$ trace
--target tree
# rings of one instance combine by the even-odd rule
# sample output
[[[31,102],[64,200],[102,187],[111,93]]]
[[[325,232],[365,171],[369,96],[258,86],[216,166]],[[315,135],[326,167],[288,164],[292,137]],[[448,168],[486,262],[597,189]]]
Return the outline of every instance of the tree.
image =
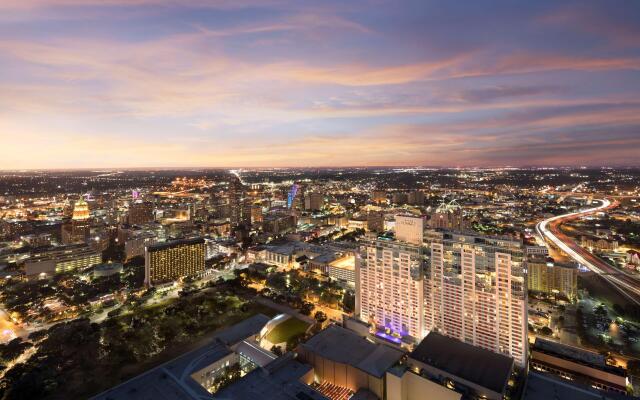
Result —
[[[543,335],[547,336],[551,336],[553,332],[550,327],[545,326],[541,328],[539,332]]]
[[[314,314],[314,318],[318,323],[322,323],[326,321],[327,319],[327,315],[322,311],[318,311]]]
[[[271,349],[271,352],[278,356],[282,356],[283,355],[283,351],[281,347],[281,346],[274,345]]]

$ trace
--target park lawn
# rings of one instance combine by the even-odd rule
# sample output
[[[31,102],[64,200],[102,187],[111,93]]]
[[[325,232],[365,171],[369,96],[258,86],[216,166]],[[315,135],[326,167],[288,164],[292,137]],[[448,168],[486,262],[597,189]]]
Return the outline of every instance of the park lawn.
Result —
[[[304,334],[307,329],[310,325],[308,323],[296,318],[292,317],[276,326],[266,337],[269,342],[276,344],[288,341],[297,336]]]

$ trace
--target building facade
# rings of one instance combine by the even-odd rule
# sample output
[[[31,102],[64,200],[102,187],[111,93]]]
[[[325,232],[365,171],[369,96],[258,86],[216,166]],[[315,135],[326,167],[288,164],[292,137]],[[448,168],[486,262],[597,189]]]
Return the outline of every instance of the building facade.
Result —
[[[205,242],[203,238],[196,239],[182,240],[157,244],[146,247],[145,252],[145,283],[150,286],[159,283],[173,281],[181,277],[194,275],[205,271]]]
[[[525,279],[525,261],[522,243],[509,239],[470,235],[446,231],[426,231],[424,242],[417,244],[399,240],[381,239],[362,242],[356,262],[356,312],[360,319],[375,326],[379,335],[397,342],[407,336],[415,342],[434,331],[472,345],[512,357],[518,366],[525,366],[527,354],[527,289]],[[407,234],[401,237],[415,238],[416,235]]]
[[[533,257],[527,261],[528,279],[528,290],[550,294],[555,293],[562,294],[572,301],[576,299],[577,295],[577,279],[578,271],[576,266],[571,264],[558,264],[545,258]]]
[[[356,306],[360,319],[396,336],[409,336],[419,339],[424,335],[423,316],[423,278],[424,258],[421,246],[397,241],[383,240],[375,240],[367,242],[361,246],[359,254],[356,259]]]
[[[470,235],[444,231],[430,234],[427,244],[429,255],[429,267],[425,274],[424,295],[424,328],[428,331],[434,330],[469,344],[513,357],[518,366],[526,366],[527,348],[527,296],[523,247],[521,242],[507,239]]]

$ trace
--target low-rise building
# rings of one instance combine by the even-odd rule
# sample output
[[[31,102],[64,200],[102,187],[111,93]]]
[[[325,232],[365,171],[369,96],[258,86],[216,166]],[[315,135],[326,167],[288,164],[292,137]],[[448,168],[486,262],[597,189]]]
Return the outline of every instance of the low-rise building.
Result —
[[[102,254],[83,244],[77,244],[58,247],[33,254],[24,264],[25,274],[28,279],[33,278],[38,278],[42,279],[49,278],[56,273],[80,270],[93,265],[101,263],[102,259]]]
[[[532,370],[556,375],[562,378],[581,383],[600,390],[611,391],[617,393],[626,393],[627,377],[624,369],[608,365],[604,356],[598,353],[575,347],[539,338],[536,339],[531,352],[530,365]]]
[[[408,357],[407,364],[413,372],[439,382],[444,385],[462,394],[469,395],[473,398],[483,398],[493,400],[502,400],[506,394],[508,383],[514,367],[514,359],[510,357],[477,347],[431,331]]]
[[[333,385],[334,387],[346,389],[352,393],[356,393],[361,390],[367,390],[380,399],[384,398],[385,377],[388,370],[393,366],[406,354],[402,351],[382,344],[375,344],[351,331],[335,325],[331,325],[297,347],[300,360],[309,364],[314,368],[314,379],[316,383]]]

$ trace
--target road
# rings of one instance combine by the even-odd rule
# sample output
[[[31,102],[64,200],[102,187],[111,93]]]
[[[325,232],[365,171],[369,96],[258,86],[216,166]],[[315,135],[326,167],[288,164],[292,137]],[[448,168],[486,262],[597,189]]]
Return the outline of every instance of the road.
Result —
[[[602,203],[599,206],[550,218],[539,223],[536,227],[538,234],[545,239],[551,242],[574,260],[600,276],[604,279],[614,288],[635,304],[640,305],[640,281],[634,277],[610,265],[579,245],[573,240],[561,232],[559,228],[562,223],[599,212],[608,210],[616,207],[620,204],[616,201],[612,202],[608,199],[596,200]]]

